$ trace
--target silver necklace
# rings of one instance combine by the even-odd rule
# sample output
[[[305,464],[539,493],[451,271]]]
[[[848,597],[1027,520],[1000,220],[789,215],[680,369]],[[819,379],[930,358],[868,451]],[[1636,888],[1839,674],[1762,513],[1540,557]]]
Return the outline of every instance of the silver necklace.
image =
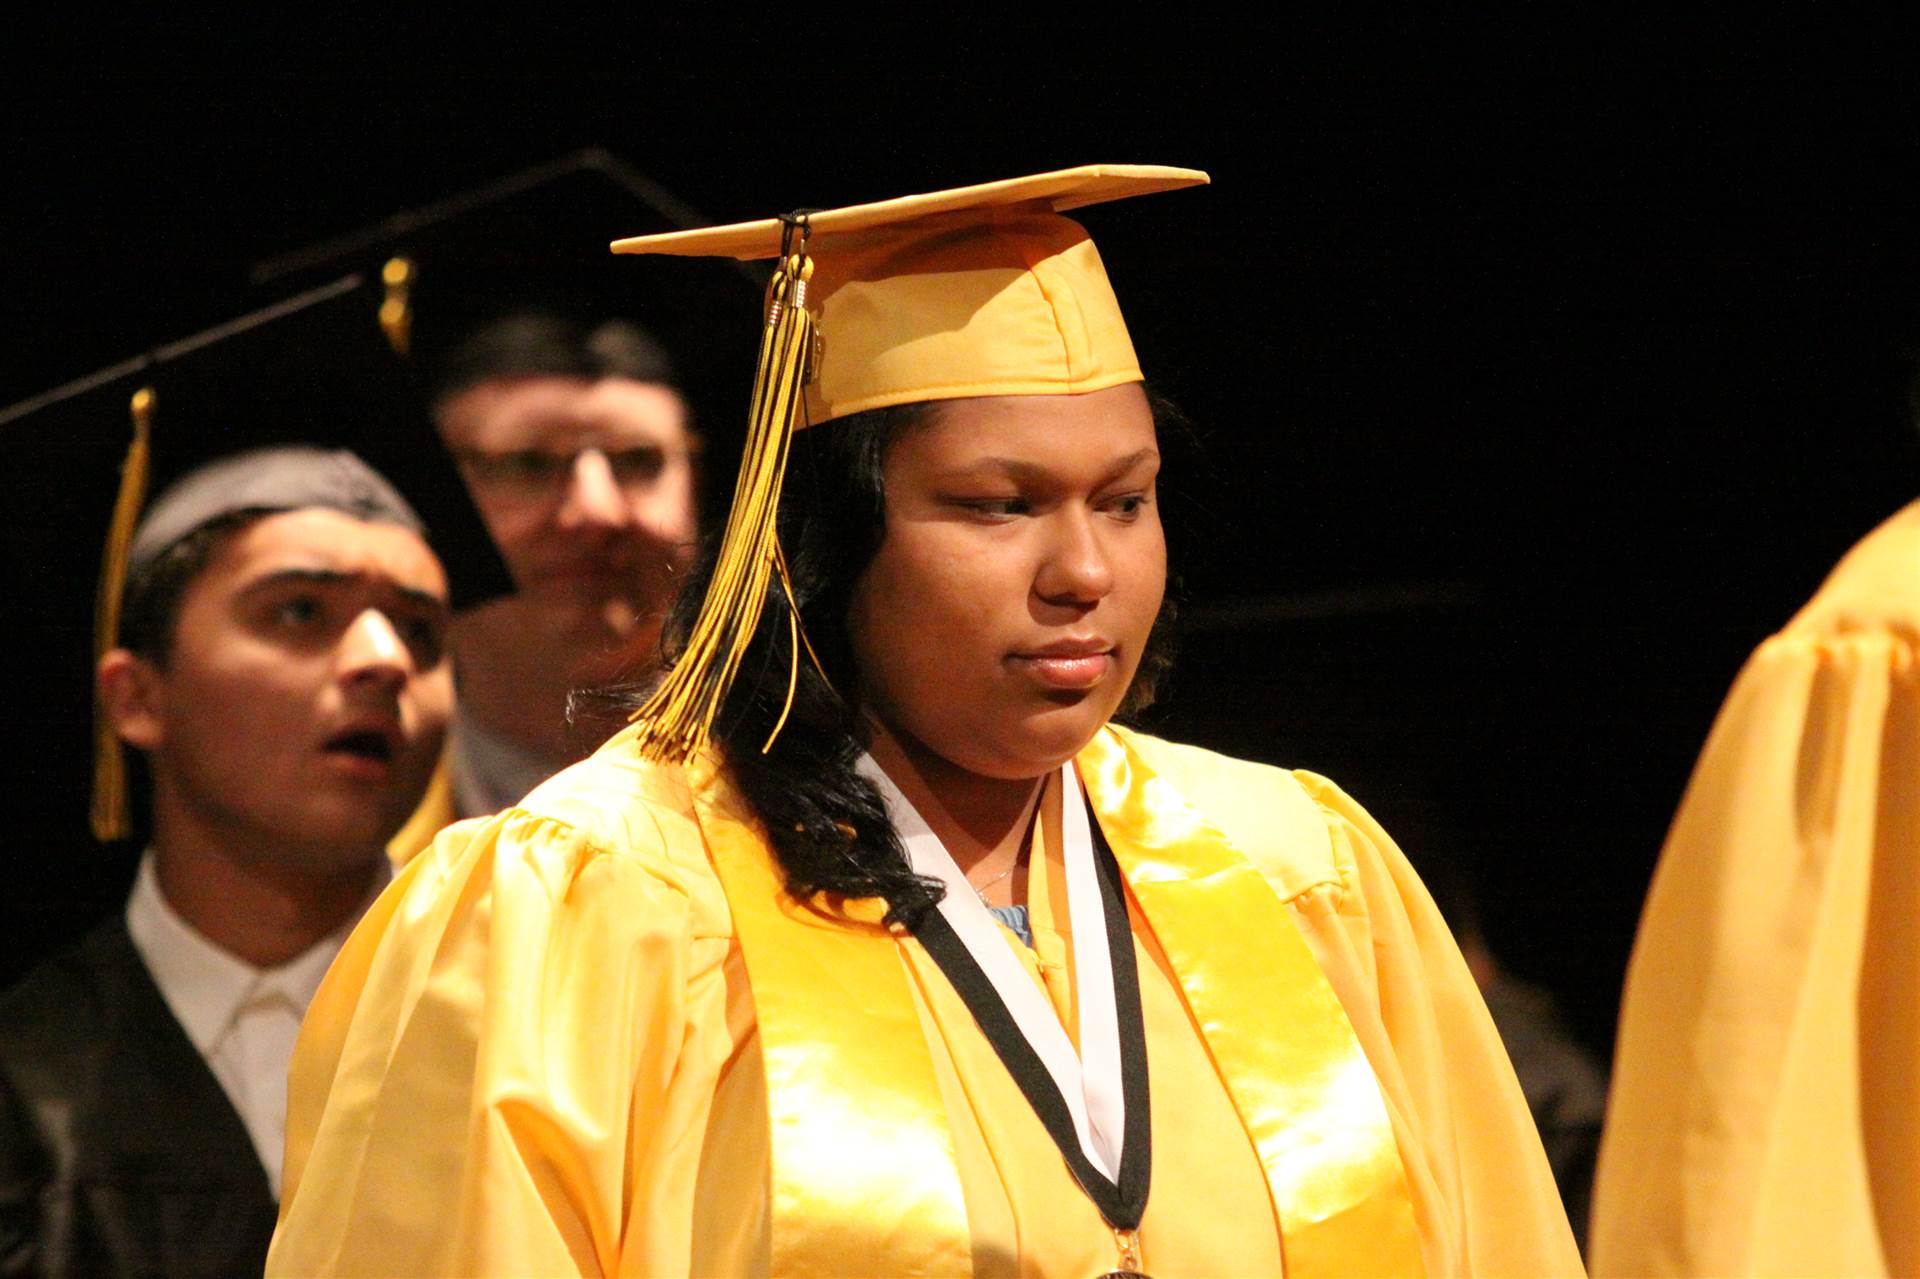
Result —
[[[987,890],[1009,877],[1020,864],[1021,857],[1017,854],[1008,867],[981,885],[969,884],[983,905],[989,904]]]
[[[1026,833],[1022,842],[1008,866],[983,884],[975,885],[969,880],[967,885],[972,888],[982,905],[990,905],[986,891],[1010,876],[1023,862],[1032,844],[1036,810],[1045,785],[1045,778],[1037,781],[1033,792],[1028,801],[1024,822]]]

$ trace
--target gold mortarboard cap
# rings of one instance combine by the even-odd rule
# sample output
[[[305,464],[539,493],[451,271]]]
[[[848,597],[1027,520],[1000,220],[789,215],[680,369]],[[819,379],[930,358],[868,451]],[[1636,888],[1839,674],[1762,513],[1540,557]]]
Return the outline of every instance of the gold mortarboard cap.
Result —
[[[709,590],[674,667],[639,712],[641,748],[656,758],[683,759],[703,748],[760,617],[775,576],[786,598],[790,647],[789,708],[803,640],[775,524],[793,430],[869,410],[920,402],[988,396],[1083,394],[1143,378],[1105,267],[1086,231],[1062,212],[1098,203],[1207,183],[1203,172],[1156,166],[1087,166],[827,211],[806,211],[753,222],[618,240],[615,253],[778,259],[769,286],[745,452]]]
[[[1093,204],[1207,183],[1206,173],[1168,166],[1089,166],[788,217],[618,240],[611,247],[618,253],[766,258],[780,256],[800,226],[814,267],[806,302],[817,315],[823,351],[811,370],[797,427],[897,404],[975,396],[1083,393],[1142,379],[1139,364],[1099,254],[1084,229],[1061,213]]]

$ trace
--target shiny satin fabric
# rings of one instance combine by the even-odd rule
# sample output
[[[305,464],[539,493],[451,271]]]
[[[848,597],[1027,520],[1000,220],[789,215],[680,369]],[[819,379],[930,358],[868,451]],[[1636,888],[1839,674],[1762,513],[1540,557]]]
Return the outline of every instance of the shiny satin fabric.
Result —
[[[1920,802],[1920,503],[1899,512],[1855,547],[1788,626],[1761,645],[1740,673],[1710,733],[1662,851],[1628,972],[1613,1083],[1592,1205],[1593,1272],[1608,1275],[1920,1275]]]
[[[1078,759],[1090,802],[1156,938],[1178,975],[1185,1000],[1266,1168],[1288,1274],[1302,1278],[1424,1274],[1407,1184],[1379,1088],[1340,1005],[1279,900],[1253,867],[1110,734],[1103,733]],[[766,1065],[773,1136],[774,1273],[968,1273],[968,1229],[951,1136],[893,937],[876,923],[875,903],[854,903],[857,918],[838,921],[813,914],[783,895],[758,839],[740,818],[701,803],[703,825],[727,892],[752,985]]]
[[[1347,1017],[1281,901],[1221,832],[1196,813],[1113,734],[1102,733],[1077,759],[1089,799],[1142,911],[1179,977],[1181,989],[1266,1168],[1290,1276],[1424,1274],[1407,1181],[1380,1089]]]
[[[958,997],[921,947],[860,929],[806,927],[792,963],[814,969],[783,1004],[763,962],[749,978],[746,935],[764,927],[800,936],[794,917],[745,919],[728,894],[776,911],[771,854],[724,777],[645,762],[625,733],[500,816],[453,825],[402,871],[350,939],[309,1012],[291,1078],[286,1195],[268,1274],[646,1275],[901,1270],[988,1275],[1093,1275],[1115,1264],[1114,1242]],[[1173,835],[1205,825],[1257,871],[1335,994],[1378,1082],[1410,1192],[1428,1275],[1575,1274],[1579,1262],[1523,1103],[1458,951],[1397,849],[1357,805],[1322,780],[1116,730],[1084,777],[1125,755],[1127,779],[1102,821],[1154,877],[1174,872]],[[1274,1170],[1248,1125],[1280,1111],[1240,1082],[1227,1020],[1272,1012],[1189,1002],[1167,949],[1201,946],[1193,927],[1144,915],[1135,901],[1134,935],[1154,1087],[1155,1173],[1142,1236],[1146,1270],[1159,1276],[1280,1273]],[[1064,892],[1050,871],[1029,884],[1034,949],[1008,940],[1067,1026],[1075,1025]],[[835,1051],[883,1062],[887,1102],[868,1097],[881,1071],[827,1077],[806,1045],[790,1056],[773,1039],[840,1000],[872,998],[858,1042],[827,1036]],[[782,1218],[820,1189],[775,1166],[780,1145],[833,1160],[830,1188],[846,1205],[864,1183],[881,1211],[845,1237]],[[1350,1186],[1298,1220],[1359,1221]],[[837,1124],[769,1110],[798,1086]],[[882,1134],[835,1108],[871,1106],[894,1120]],[[1264,978],[1202,967],[1203,985]],[[1293,1274],[1318,1265],[1287,1240]],[[729,884],[739,874],[767,876],[751,894]]]
[[[805,1277],[863,1273],[920,1276],[972,1274],[971,1244],[953,1139],[895,937],[880,921],[885,905],[873,899],[849,902],[837,918],[813,912],[787,895],[749,816],[730,809],[733,791],[696,782],[701,823],[727,896],[752,988],[762,1047],[771,1123],[772,1274]]]

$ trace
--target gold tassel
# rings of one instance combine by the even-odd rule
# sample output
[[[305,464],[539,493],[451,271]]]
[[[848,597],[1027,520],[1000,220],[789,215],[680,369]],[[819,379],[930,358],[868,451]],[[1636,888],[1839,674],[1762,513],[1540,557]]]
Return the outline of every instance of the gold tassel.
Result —
[[[789,631],[795,639],[786,704],[762,751],[769,749],[786,721],[797,685],[799,648],[806,643],[776,533],[776,520],[801,392],[811,374],[815,345],[814,322],[805,305],[806,284],[814,269],[804,250],[804,224],[799,251],[785,252],[768,289],[767,315],[759,354],[745,450],[712,578],[680,659],[633,718],[642,721],[638,747],[649,758],[679,762],[703,750],[761,616],[769,583],[777,574],[789,605]]]
[[[121,478],[104,550],[95,608],[94,665],[118,643],[122,599],[133,538],[145,498],[150,466],[150,433],[156,395],[150,386],[135,392],[129,406],[134,431],[121,469]],[[122,746],[104,710],[96,698],[94,729],[94,772],[90,822],[95,839],[105,843],[124,838],[130,833],[127,775]]]
[[[380,324],[392,349],[403,358],[409,353],[412,315],[410,295],[415,273],[414,262],[403,256],[396,256],[386,261],[381,272],[385,291],[378,315]]]

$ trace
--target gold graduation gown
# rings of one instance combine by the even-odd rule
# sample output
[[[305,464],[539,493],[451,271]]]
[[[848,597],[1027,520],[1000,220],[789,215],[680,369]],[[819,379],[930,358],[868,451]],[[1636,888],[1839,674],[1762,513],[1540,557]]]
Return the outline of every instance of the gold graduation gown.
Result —
[[[1093,1275],[1114,1267],[1115,1242],[956,993],[914,940],[780,918],[771,857],[721,773],[642,763],[626,733],[501,816],[454,827],[403,872],[352,938],[311,1008],[293,1068],[285,1201],[269,1274],[955,1273]],[[1127,875],[1151,1074],[1153,1189],[1139,1235],[1153,1274],[1574,1274],[1580,1265],[1536,1135],[1478,994],[1432,904],[1388,838],[1331,783],[1106,729],[1077,761],[1092,807]],[[1058,865],[1049,856],[1030,886],[1036,951],[1012,944],[1071,1028],[1073,988]],[[1257,962],[1305,965],[1285,989],[1266,987],[1240,956],[1192,953],[1195,921],[1175,917],[1196,904],[1223,934],[1250,925],[1277,939]],[[1236,996],[1274,997],[1287,1035]],[[754,938],[786,928],[772,964]],[[1313,1038],[1333,1024],[1352,1061]]]
[[[1703,750],[1660,858],[1629,967],[1612,1093],[1593,1200],[1591,1254],[1596,1275],[1875,1275],[1920,1273],[1920,661],[1920,503],[1902,511],[1853,548],[1803,610],[1755,652],[1738,677]]]

